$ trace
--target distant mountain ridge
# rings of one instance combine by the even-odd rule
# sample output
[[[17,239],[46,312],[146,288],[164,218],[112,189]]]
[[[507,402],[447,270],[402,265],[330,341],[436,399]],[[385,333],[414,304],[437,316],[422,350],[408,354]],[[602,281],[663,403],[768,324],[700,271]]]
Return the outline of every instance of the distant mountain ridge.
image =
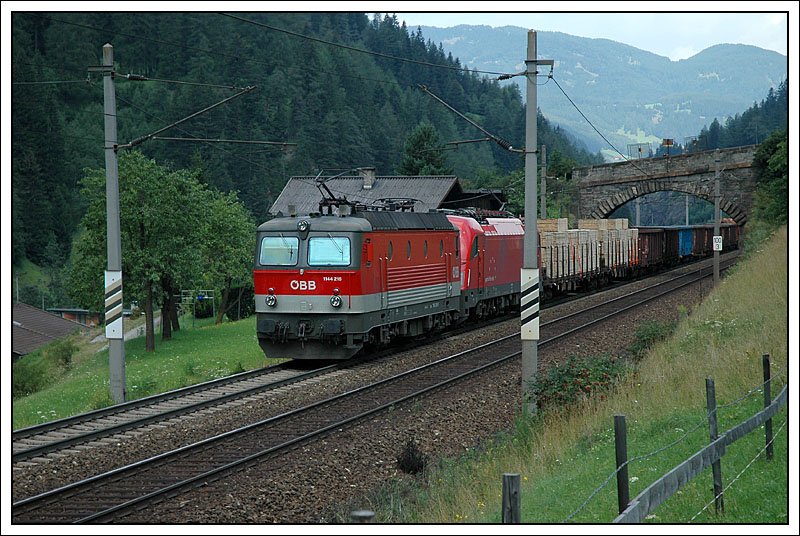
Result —
[[[787,56],[750,45],[726,44],[714,45],[687,59],[677,61],[621,43],[605,39],[579,37],[560,32],[540,31],[536,33],[538,58],[555,60],[553,77],[594,125],[622,154],[627,154],[627,144],[649,142],[655,146],[665,137],[683,145],[686,138],[696,135],[716,118],[722,123],[766,97],[770,88],[776,88],[788,76]],[[448,28],[421,26],[423,37],[440,44],[466,67],[483,71],[522,72],[527,51],[527,29],[511,26],[493,28],[489,26],[460,25]],[[544,116],[571,133],[591,151],[603,150],[607,156],[613,151],[581,116],[553,81],[540,76],[536,102]],[[507,83],[517,83],[525,100],[524,77],[516,77]]]

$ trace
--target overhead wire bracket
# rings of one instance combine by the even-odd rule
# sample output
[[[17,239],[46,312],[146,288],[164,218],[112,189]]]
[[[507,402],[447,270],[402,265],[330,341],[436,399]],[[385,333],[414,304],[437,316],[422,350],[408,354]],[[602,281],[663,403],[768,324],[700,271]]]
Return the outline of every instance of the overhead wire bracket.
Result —
[[[212,105],[207,107],[184,118],[160,129],[150,134],[137,138],[126,144],[117,145],[117,148],[131,148],[153,138],[159,134],[188,120],[213,109],[229,101],[254,90],[258,86],[248,86],[241,91]]]
[[[525,149],[519,149],[515,148],[507,141],[489,132],[441,99],[430,91],[425,85],[419,84],[419,87],[426,93],[443,105],[468,122],[489,137],[493,141],[494,141],[503,148],[511,152],[524,153]]]

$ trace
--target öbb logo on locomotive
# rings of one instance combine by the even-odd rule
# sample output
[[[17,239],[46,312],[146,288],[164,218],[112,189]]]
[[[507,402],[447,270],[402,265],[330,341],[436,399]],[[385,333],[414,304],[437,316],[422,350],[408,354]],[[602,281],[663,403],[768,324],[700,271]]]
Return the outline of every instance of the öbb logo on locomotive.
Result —
[[[317,285],[314,280],[307,281],[301,280],[291,280],[290,285],[291,290],[312,291],[316,290]]]

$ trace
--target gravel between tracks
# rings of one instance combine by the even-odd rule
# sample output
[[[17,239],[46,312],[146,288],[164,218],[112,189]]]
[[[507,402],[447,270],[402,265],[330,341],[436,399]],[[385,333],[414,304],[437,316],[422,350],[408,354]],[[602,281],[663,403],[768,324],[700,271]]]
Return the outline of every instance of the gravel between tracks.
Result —
[[[476,447],[500,431],[508,430],[521,406],[520,366],[517,360],[489,375],[463,383],[420,401],[398,407],[375,418],[295,450],[292,455],[248,469],[226,479],[183,494],[148,510],[146,516],[126,518],[125,523],[316,523],[330,521],[330,509],[392,479],[414,478],[399,471],[396,460],[406,442],[413,439],[427,458],[454,456]],[[12,492],[14,501],[105,471],[110,470],[283,412],[294,407],[333,396],[374,379],[390,376],[415,365],[474,346],[520,329],[518,318],[408,352],[390,360],[350,370],[324,381],[312,381],[288,389],[262,403],[249,402],[230,409],[199,414],[174,426],[168,425],[94,444],[89,451],[69,455],[30,467],[14,468]],[[590,335],[571,337],[539,351],[539,368],[573,354],[592,355],[607,352],[620,353],[633,342],[636,327],[645,321],[678,318],[680,305],[690,310],[711,291],[708,279],[655,302],[635,313],[628,313],[610,322],[603,322]],[[654,282],[652,278],[542,311],[543,320]]]

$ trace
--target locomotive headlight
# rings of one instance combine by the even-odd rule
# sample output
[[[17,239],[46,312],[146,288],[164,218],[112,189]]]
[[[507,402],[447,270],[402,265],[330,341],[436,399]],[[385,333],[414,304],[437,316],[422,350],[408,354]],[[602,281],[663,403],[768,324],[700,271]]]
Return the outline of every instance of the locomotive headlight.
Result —
[[[275,307],[277,304],[277,299],[275,295],[269,294],[266,298],[266,305],[270,307]]]
[[[309,228],[310,225],[308,221],[304,220],[302,220],[298,222],[297,227],[298,231],[302,233],[302,232],[306,232]]]
[[[333,295],[330,299],[330,301],[331,305],[335,308],[339,308],[342,304],[342,300],[341,296],[337,295]]]

